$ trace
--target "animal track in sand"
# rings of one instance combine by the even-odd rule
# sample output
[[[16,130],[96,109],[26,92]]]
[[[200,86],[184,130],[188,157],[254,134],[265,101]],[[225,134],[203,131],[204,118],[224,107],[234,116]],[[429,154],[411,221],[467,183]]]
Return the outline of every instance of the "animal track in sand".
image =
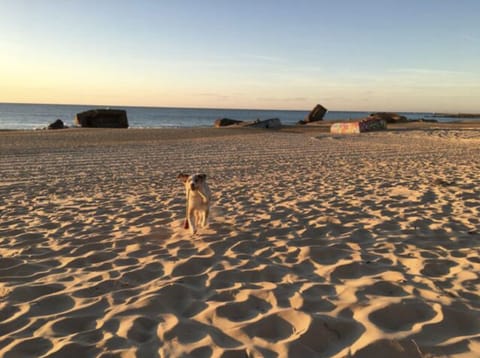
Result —
[[[380,281],[368,286],[358,292],[361,293],[378,296],[384,296],[397,297],[406,296],[407,292],[400,286],[391,282],[385,281]]]
[[[272,308],[270,304],[263,300],[253,296],[249,296],[247,300],[240,302],[228,303],[218,307],[216,310],[216,315],[221,318],[225,318],[233,322],[237,322],[246,321],[266,312]]]
[[[339,318],[333,318],[329,316],[314,315],[311,320],[309,325],[305,332],[301,335],[289,345],[289,356],[294,356],[298,357],[303,356],[332,356],[351,344],[361,335],[364,330],[362,325],[350,320],[346,320]]]
[[[270,342],[291,341],[295,337],[297,337],[307,330],[310,320],[309,316],[298,311],[281,311],[274,314],[266,315],[252,323],[246,325],[241,329],[251,338],[259,338]]]
[[[426,303],[416,300],[410,300],[406,299],[398,303],[389,305],[385,307],[372,312],[369,317],[371,321],[384,330],[392,332],[407,331],[411,329],[413,325],[423,322],[426,322],[432,319],[436,316],[436,312]]]

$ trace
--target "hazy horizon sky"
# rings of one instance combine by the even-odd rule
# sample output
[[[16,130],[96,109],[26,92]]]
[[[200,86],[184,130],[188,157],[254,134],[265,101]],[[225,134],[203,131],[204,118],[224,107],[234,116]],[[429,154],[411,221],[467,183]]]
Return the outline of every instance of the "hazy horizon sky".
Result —
[[[449,112],[480,112],[480,0],[341,0],[337,1],[309,0],[249,0],[239,1],[217,0],[134,1],[112,0],[0,0],[0,102],[236,108],[281,109],[311,109],[317,102],[332,110],[366,110]]]

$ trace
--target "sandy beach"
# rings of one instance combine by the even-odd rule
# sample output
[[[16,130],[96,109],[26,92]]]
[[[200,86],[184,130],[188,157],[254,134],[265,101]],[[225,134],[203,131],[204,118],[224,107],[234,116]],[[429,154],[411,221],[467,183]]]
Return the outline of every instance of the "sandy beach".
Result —
[[[480,129],[478,125],[420,124],[358,135],[330,135],[321,125],[272,131],[248,129],[139,129],[117,130],[72,129],[57,131],[0,131],[0,357],[330,357],[480,357]],[[209,227],[192,237],[182,226],[185,213],[185,193],[176,176],[180,172],[205,172],[214,197]]]

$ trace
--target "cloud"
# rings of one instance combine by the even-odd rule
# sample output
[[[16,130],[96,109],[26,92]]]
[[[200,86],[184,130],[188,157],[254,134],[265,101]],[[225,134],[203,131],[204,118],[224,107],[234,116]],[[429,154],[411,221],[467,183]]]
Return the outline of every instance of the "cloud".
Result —
[[[241,57],[248,59],[265,62],[272,63],[285,63],[286,59],[281,57],[265,55],[261,54],[256,54],[246,53],[241,55]]]
[[[206,92],[204,93],[198,93],[194,94],[194,96],[203,97],[207,97],[219,100],[228,100],[230,97],[226,95],[222,94],[214,93],[210,93]]]
[[[303,102],[311,100],[307,97],[285,97],[281,98],[277,97],[258,97],[255,99],[259,101],[278,102]]]
[[[465,34],[461,36],[461,39],[477,44],[480,43],[480,37],[477,37],[473,35],[469,34]]]
[[[400,68],[396,69],[393,69],[388,72],[396,74],[417,75],[456,75],[454,76],[463,75],[470,75],[473,73],[462,71],[457,71],[441,69],[414,68]]]

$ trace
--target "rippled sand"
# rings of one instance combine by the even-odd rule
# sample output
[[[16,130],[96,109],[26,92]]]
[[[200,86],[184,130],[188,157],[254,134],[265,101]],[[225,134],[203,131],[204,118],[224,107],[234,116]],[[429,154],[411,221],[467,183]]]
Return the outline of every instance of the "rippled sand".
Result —
[[[68,130],[56,132],[0,132],[0,356],[9,357],[289,357],[478,357],[480,353],[480,129],[448,128],[391,131],[349,136],[333,136],[316,128],[276,131],[206,129],[184,130]],[[210,226],[194,237],[182,228],[185,201],[183,188],[175,177],[180,172],[206,172],[214,198]]]

